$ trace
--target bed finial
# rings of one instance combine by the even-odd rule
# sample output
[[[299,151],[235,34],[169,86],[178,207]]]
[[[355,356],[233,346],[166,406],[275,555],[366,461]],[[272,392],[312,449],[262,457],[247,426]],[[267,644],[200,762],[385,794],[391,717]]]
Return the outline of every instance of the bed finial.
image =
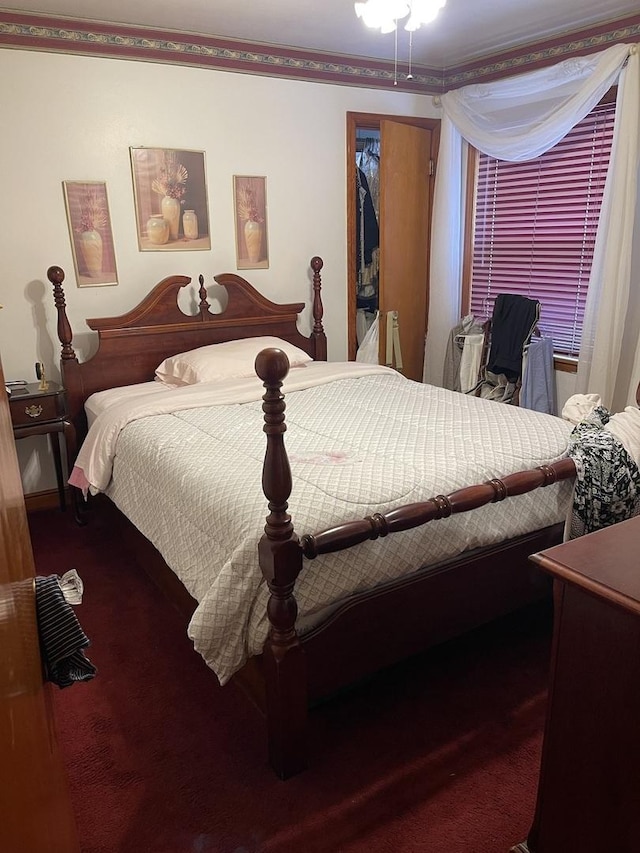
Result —
[[[204,284],[204,277],[201,273],[198,278],[199,284],[199,295],[200,299],[199,308],[202,319],[205,319],[209,313],[210,305],[207,300],[207,293],[206,288]]]
[[[58,266],[51,266],[47,271],[47,276],[53,287],[55,305],[58,315],[57,332],[59,340],[62,345],[61,356],[61,360],[71,360],[76,359],[76,355],[72,346],[72,330],[66,314],[66,305],[62,283],[65,278],[65,274],[62,268]]]
[[[323,260],[318,256],[314,256],[310,262],[311,267],[313,271],[313,288],[314,292],[313,307],[313,315],[314,323],[312,335],[315,340],[316,351],[315,356],[316,360],[326,360],[327,356],[327,343],[322,321],[323,315],[323,306],[321,296],[321,279],[320,272],[323,267]]]

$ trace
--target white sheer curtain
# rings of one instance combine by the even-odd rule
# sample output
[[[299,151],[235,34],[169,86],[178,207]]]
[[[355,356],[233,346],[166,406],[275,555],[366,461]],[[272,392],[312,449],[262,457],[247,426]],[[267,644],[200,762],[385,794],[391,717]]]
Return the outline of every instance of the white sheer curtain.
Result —
[[[614,83],[619,82],[612,154],[596,245],[596,254],[589,291],[585,345],[581,354],[578,380],[585,388],[601,395],[605,405],[612,405],[615,390],[627,396],[631,382],[620,377],[618,369],[630,293],[631,260],[638,175],[638,115],[640,108],[640,62],[634,45],[616,45],[594,55],[566,60],[554,66],[492,83],[468,86],[442,96],[443,116],[441,132],[441,145],[435,186],[431,254],[429,327],[424,381],[440,385],[448,332],[460,318],[463,218],[464,210],[462,177],[464,168],[462,138],[493,157],[515,162],[535,158],[556,144],[579,121],[585,117]],[[606,316],[608,325],[599,328]]]

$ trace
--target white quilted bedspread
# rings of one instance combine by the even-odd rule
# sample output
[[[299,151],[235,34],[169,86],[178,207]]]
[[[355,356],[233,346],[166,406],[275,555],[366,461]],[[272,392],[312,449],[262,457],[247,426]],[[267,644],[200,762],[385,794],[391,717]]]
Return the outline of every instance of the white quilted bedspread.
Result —
[[[396,373],[386,373],[345,378],[286,394],[288,432],[284,435],[295,482],[289,506],[297,534],[312,533],[329,526],[563,458],[571,425],[561,419],[409,381]],[[188,629],[195,646],[224,684],[249,656],[260,652],[267,635],[266,605],[267,591],[257,562],[257,547],[267,510],[260,483],[265,441],[260,399],[251,402],[193,408],[136,419],[124,428],[117,441],[109,496],[155,545],[199,604]],[[566,482],[469,512],[307,562],[295,589],[301,613],[309,616],[345,596],[471,549],[565,520],[572,486]]]

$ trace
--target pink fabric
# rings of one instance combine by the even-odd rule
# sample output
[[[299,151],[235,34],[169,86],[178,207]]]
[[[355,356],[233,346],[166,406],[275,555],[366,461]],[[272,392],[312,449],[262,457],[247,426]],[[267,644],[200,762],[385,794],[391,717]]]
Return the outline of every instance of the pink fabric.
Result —
[[[90,484],[84,474],[84,471],[79,466],[74,466],[74,467],[68,481],[70,485],[74,486],[82,490],[82,491],[86,498],[90,485]]]

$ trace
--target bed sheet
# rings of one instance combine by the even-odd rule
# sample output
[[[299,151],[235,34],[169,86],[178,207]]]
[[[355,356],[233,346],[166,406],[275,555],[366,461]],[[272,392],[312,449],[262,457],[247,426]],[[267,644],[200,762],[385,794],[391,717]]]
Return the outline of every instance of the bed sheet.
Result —
[[[381,374],[348,376],[309,388],[286,393],[287,445],[294,483],[289,505],[296,531],[300,535],[484,481],[554,461],[565,456],[571,425],[559,418],[504,405],[410,381],[389,370]],[[198,603],[188,631],[196,647],[224,684],[249,656],[261,652],[268,630],[266,615],[267,589],[258,565],[257,548],[267,510],[260,484],[265,444],[261,401],[190,408],[134,419],[118,437],[108,494],[144,535],[152,541]],[[306,562],[295,588],[301,614],[308,618],[345,597],[473,549],[565,520],[571,497],[571,483],[564,482],[495,504]]]
[[[154,395],[167,393],[170,389],[158,381],[150,381],[143,383],[117,387],[92,394],[85,403],[85,412],[87,416],[88,427],[90,427],[99,415],[116,405],[128,400],[138,400],[142,394]]]

